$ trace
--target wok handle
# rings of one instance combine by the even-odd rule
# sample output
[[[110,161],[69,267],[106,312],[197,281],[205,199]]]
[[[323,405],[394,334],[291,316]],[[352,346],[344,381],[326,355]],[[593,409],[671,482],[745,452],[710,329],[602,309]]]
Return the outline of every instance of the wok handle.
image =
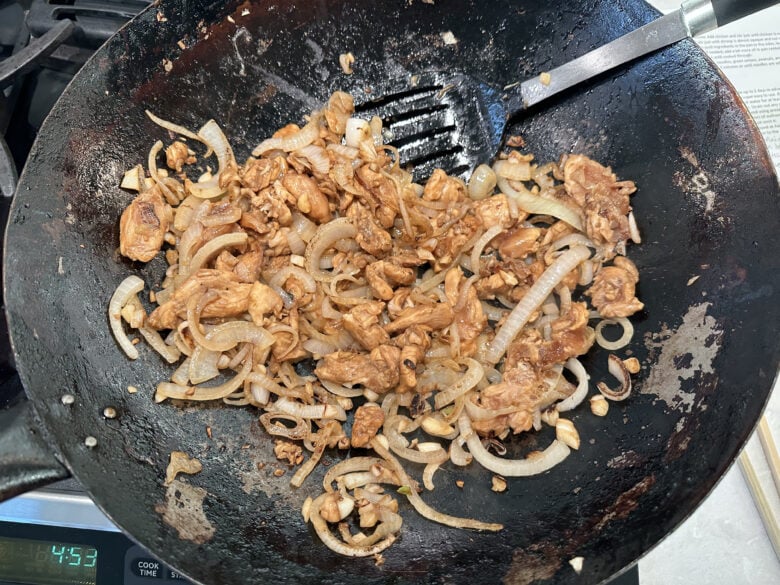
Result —
[[[0,502],[22,493],[68,477],[69,473],[53,454],[51,448],[39,432],[37,422],[29,401],[24,400],[0,412]]]
[[[779,0],[711,0],[712,5],[717,22],[717,26],[722,26],[764,9],[776,4]]]

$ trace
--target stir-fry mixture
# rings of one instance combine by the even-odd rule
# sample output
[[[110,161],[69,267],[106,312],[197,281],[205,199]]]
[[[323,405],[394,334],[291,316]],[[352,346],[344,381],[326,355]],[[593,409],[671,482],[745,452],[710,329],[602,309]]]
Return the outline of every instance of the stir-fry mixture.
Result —
[[[580,446],[577,431],[565,414],[587,399],[590,379],[578,359],[597,341],[609,350],[627,345],[633,329],[626,318],[644,307],[634,294],[639,272],[625,254],[628,241],[640,241],[629,200],[636,186],[583,155],[565,155],[558,163],[536,164],[531,155],[513,151],[476,170],[467,184],[437,169],[422,187],[398,163],[397,150],[383,143],[382,120],[355,118],[352,96],[338,92],[301,127],[290,123],[258,145],[241,166],[219,126],[211,120],[196,133],[148,114],[175,138],[167,147],[160,141],[150,150],[146,171],[141,165],[127,172],[121,186],[139,192],[120,217],[120,253],[146,263],[162,251],[169,266],[164,281],[149,292],[149,304],[138,297],[146,284],[135,275],[121,283],[110,302],[109,319],[118,342],[131,359],[138,358],[137,339],[130,340],[125,327],[137,332],[170,363],[179,363],[169,380],[158,383],[154,400],[216,401],[259,409],[259,421],[274,441],[276,457],[297,467],[290,484],[300,487],[328,448],[351,449],[349,457],[327,469],[321,494],[307,499],[302,513],[330,549],[349,556],[378,555],[398,537],[402,522],[395,494],[403,495],[424,517],[450,526],[497,531],[502,525],[451,516],[428,506],[420,494],[434,488],[434,473],[443,463],[465,467],[474,461],[492,472],[495,491],[506,488],[505,477],[534,475],[552,468]],[[589,406],[596,415],[607,415],[608,401],[627,398],[637,362],[609,355],[609,370],[619,381],[617,389],[601,382]],[[557,438],[545,449],[515,460],[501,457],[503,442],[515,434],[537,431],[545,424],[554,426]],[[197,142],[218,160],[218,167],[195,177]],[[622,338],[610,342],[600,331],[609,323],[623,326]],[[156,166],[163,153],[167,169]]]

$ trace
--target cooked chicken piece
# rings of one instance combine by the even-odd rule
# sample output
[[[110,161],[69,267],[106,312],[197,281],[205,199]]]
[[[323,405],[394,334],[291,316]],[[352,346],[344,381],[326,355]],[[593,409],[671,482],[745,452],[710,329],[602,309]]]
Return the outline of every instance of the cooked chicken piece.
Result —
[[[407,287],[400,287],[394,291],[393,297],[387,303],[386,309],[388,314],[391,319],[395,319],[405,309],[414,306],[414,303],[411,298],[412,289]]]
[[[299,465],[303,460],[303,452],[301,446],[292,442],[279,439],[274,440],[274,453],[277,459],[284,461],[285,460],[291,465]]]
[[[272,227],[265,216],[260,211],[254,210],[252,211],[247,211],[243,212],[239,224],[244,229],[253,231],[260,235],[268,233]]]
[[[638,280],[638,272],[634,264],[625,257],[619,256],[614,259],[615,265],[604,267],[597,273],[591,286],[586,292],[592,299],[592,304],[603,317],[627,317],[642,309],[644,305],[635,296],[635,286]]]
[[[244,166],[241,176],[241,181],[243,185],[254,191],[260,191],[266,188],[279,178],[283,167],[278,163],[278,159],[256,159],[250,157]]]
[[[187,145],[180,141],[175,141],[169,146],[165,150],[167,166],[178,173],[182,172],[182,167],[186,164],[192,164],[196,162],[196,158],[190,154]]]
[[[384,309],[384,303],[377,301],[367,301],[353,308],[343,316],[342,321],[343,326],[352,336],[357,341],[365,348],[371,350],[378,346],[389,342],[389,336],[385,330],[380,326],[378,317]]]
[[[378,257],[383,256],[392,249],[392,239],[390,235],[377,221],[373,214],[364,206],[360,202],[354,201],[347,211],[347,217],[351,219],[353,224],[357,230],[356,241],[360,247],[370,254]]]
[[[201,269],[189,277],[180,285],[176,289],[171,299],[156,308],[149,316],[147,323],[152,327],[159,330],[175,328],[181,320],[186,319],[187,303],[193,297],[198,298],[207,291],[212,291],[216,292],[216,298],[204,307],[201,314],[201,318],[222,317],[236,317],[246,312],[248,308],[249,296],[252,285],[238,282],[237,276],[231,272],[226,272],[210,269]]]
[[[446,327],[453,321],[453,313],[452,308],[449,304],[439,303],[431,305],[425,305],[415,306],[402,310],[398,317],[390,323],[385,326],[385,330],[391,334],[401,331],[415,324],[427,327],[433,330],[438,330]]]
[[[372,169],[370,165],[363,165],[357,169],[356,174],[358,179],[376,202],[376,206],[369,206],[374,207],[373,212],[380,225],[386,229],[391,228],[397,215],[400,211],[396,186],[391,179],[379,172]]]
[[[483,299],[493,299],[498,294],[502,295],[508,293],[514,285],[506,280],[503,275],[508,273],[497,272],[486,277],[482,278],[475,283],[475,288],[479,297]]]
[[[544,340],[540,334],[534,329],[529,329],[522,331],[516,340],[508,347],[505,368],[511,369],[517,362],[524,361],[545,368],[556,363],[563,363],[571,357],[575,357],[586,353],[592,345],[595,339],[594,330],[588,326],[589,311],[585,302],[572,302],[569,310],[551,323],[551,340]]]
[[[503,258],[522,259],[529,255],[537,252],[540,245],[539,240],[544,230],[537,228],[519,227],[496,239],[499,252]]]
[[[371,440],[382,426],[384,422],[384,412],[380,406],[376,404],[366,404],[359,407],[355,412],[351,438],[351,447],[360,448],[366,447]]]
[[[464,297],[463,288],[466,281],[460,268],[449,269],[445,278],[444,285],[445,294],[453,307],[454,313],[453,326],[457,326],[461,356],[472,356],[476,350],[476,340],[487,324],[487,319],[483,311],[482,306],[474,286],[470,286]]]
[[[498,225],[506,229],[512,226],[517,221],[510,216],[508,201],[506,195],[502,194],[498,194],[478,201],[474,203],[474,207],[475,213],[485,227],[490,227]],[[524,219],[527,214],[520,212],[520,222]]]
[[[324,109],[323,113],[329,129],[340,138],[346,131],[346,123],[349,118],[354,112],[354,101],[351,95],[341,91],[337,91],[332,94],[328,101],[327,108]]]
[[[529,430],[533,424],[533,414],[539,408],[540,400],[544,392],[544,383],[531,365],[526,362],[518,362],[512,369],[505,372],[504,380],[500,383],[488,386],[479,393],[479,403],[482,407],[493,410],[499,410],[512,409],[512,412],[489,419],[473,421],[473,426],[476,431],[485,436],[492,434],[496,436],[500,435],[510,427],[515,434]]]
[[[378,393],[384,393],[396,387],[399,381],[399,372],[400,350],[396,347],[389,345],[381,345],[374,349],[368,354],[358,354],[340,351],[325,356],[319,363],[314,373],[321,379],[343,384],[359,384]]]
[[[400,382],[395,391],[402,393],[414,389],[417,385],[417,368],[423,361],[425,357],[425,353],[431,344],[430,337],[430,330],[420,325],[413,325],[392,340],[398,346],[402,348],[400,359]]]
[[[323,223],[329,221],[332,215],[327,197],[322,192],[319,188],[316,180],[308,176],[294,172],[289,172],[284,175],[282,183],[285,188],[291,193],[295,200],[297,209],[317,223]]]
[[[438,242],[432,252],[435,259],[434,265],[437,270],[450,265],[463,250],[464,245],[473,238],[477,231],[482,226],[478,217],[468,214],[452,226],[443,237],[438,238]]]
[[[394,292],[392,287],[402,285],[409,285],[414,283],[416,278],[415,269],[399,266],[383,260],[367,265],[365,272],[367,281],[374,295],[380,299],[388,301],[393,298]]]
[[[255,211],[259,212],[259,224],[268,223],[272,220],[276,220],[280,226],[289,226],[292,222],[292,214],[289,206],[288,195],[294,204],[295,200],[279,181],[275,181],[271,186],[260,191],[251,198],[251,207],[249,211]],[[265,233],[266,230],[260,229],[257,233]]]
[[[259,282],[255,282],[251,287],[249,295],[248,311],[254,323],[259,326],[263,325],[264,319],[266,315],[274,314],[278,317],[281,313],[283,306],[283,301],[280,295],[270,287]]]
[[[138,195],[122,213],[120,221],[120,253],[130,259],[145,262],[151,261],[160,250],[173,215],[171,208],[163,199],[158,188],[155,187]]]
[[[587,235],[597,243],[613,244],[624,243],[629,237],[629,232],[627,216],[630,210],[629,195],[636,191],[633,181],[618,181],[611,169],[581,155],[569,155],[564,164],[564,183],[567,194],[582,208],[585,216],[584,228]]]
[[[264,257],[262,250],[248,251],[241,255],[234,267],[233,271],[238,277],[241,282],[252,283],[259,279]]]
[[[238,259],[231,253],[227,250],[223,250],[217,257],[214,261],[214,269],[216,270],[229,272],[233,270],[238,262]]]
[[[441,169],[436,169],[426,183],[423,193],[423,199],[430,201],[440,201],[450,203],[467,200],[467,194],[465,185],[462,180],[449,176]]]

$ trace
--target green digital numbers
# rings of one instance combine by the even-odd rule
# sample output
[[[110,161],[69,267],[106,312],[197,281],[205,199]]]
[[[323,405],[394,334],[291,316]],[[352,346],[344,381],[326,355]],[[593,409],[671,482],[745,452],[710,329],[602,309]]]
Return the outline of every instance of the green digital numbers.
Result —
[[[63,564],[65,552],[66,550],[65,546],[53,545],[51,547],[51,552],[57,560],[58,564]]]
[[[95,567],[98,553],[97,549],[89,549],[85,556],[86,561],[83,566],[86,568],[90,568]]]

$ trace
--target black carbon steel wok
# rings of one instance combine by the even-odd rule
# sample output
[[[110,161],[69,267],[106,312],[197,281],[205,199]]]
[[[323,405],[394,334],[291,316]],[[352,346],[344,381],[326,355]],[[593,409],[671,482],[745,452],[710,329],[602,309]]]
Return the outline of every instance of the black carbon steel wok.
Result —
[[[60,461],[126,533],[178,570],[202,583],[461,583],[600,582],[638,558],[689,515],[728,467],[760,416],[778,367],[778,183],[759,134],[732,89],[691,42],[682,43],[562,97],[514,127],[541,161],[566,152],[582,152],[612,166],[621,177],[634,179],[640,188],[633,201],[645,242],[631,251],[642,273],[640,295],[647,309],[637,320],[632,352],[644,364],[631,398],[598,419],[585,406],[573,414],[583,446],[557,468],[541,476],[512,481],[506,494],[491,493],[488,473],[450,468],[437,473],[438,490],[424,497],[444,511],[506,523],[498,535],[452,530],[421,519],[403,502],[404,533],[377,568],[372,559],[347,560],[329,552],[302,521],[298,507],[320,478],[316,476],[294,493],[287,486],[290,476],[274,477],[275,459],[252,410],[210,405],[153,404],[153,386],[171,370],[145,348],[138,362],[127,361],[110,336],[105,310],[112,290],[130,272],[159,283],[162,264],[142,266],[117,258],[118,216],[132,196],[118,188],[123,171],[144,160],[152,141],[167,136],[144,117],[144,108],[194,128],[213,116],[225,129],[240,159],[270,131],[309,112],[338,88],[364,99],[381,93],[383,82],[428,69],[457,68],[502,86],[549,68],[652,19],[657,14],[641,1],[572,0],[552,3],[454,0],[437,2],[333,0],[242,3],[174,0],[144,13],[105,45],[77,76],[46,122],[20,183],[7,232],[5,296],[19,371],[34,409],[4,430],[1,487],[5,497],[64,474]],[[181,449],[202,460],[205,469],[166,494],[162,479],[170,450]],[[586,364],[596,381],[604,378],[606,352],[595,352]],[[349,50],[356,56],[354,76],[341,74],[337,56]],[[516,442],[515,449],[544,446],[551,438],[545,432]],[[567,560],[584,556],[583,575],[576,577]],[[439,33],[452,30],[459,43],[445,46]],[[102,417],[106,405],[118,410],[116,419]],[[61,402],[63,393],[76,397],[72,406]],[[453,486],[456,479],[466,480],[462,492]]]

